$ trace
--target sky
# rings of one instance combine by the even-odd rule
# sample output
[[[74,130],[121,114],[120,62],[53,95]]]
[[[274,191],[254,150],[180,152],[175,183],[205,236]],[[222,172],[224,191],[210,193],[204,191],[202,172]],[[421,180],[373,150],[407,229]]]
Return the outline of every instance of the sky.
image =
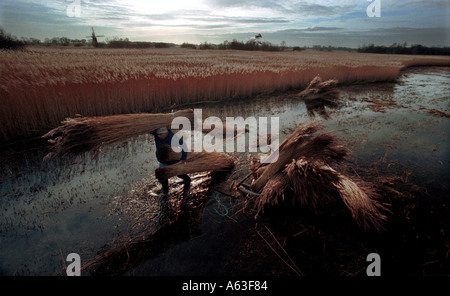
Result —
[[[97,35],[104,35],[98,41],[105,41],[117,38],[128,38],[132,41],[172,42],[178,44],[185,42],[196,43],[208,42],[217,44],[227,40],[247,41],[259,33],[264,40],[279,45],[283,40],[290,46],[332,45],[356,48],[364,44],[389,45],[394,43],[421,44],[427,46],[450,46],[450,30],[449,0],[428,0],[424,1],[410,0],[288,0],[282,1],[264,0],[87,0],[0,0],[0,27],[17,38],[28,37],[42,39],[56,37],[67,37],[73,39],[88,39],[93,26]]]

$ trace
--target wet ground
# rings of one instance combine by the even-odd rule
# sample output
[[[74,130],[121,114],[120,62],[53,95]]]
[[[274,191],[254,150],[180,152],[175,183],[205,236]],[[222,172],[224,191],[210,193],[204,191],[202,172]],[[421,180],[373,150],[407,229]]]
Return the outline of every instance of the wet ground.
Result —
[[[173,275],[365,275],[368,253],[379,253],[383,263],[383,274],[450,274],[449,263],[448,215],[449,211],[449,89],[450,73],[448,68],[414,68],[405,72],[398,82],[347,86],[341,86],[341,101],[337,107],[314,108],[292,95],[297,92],[269,95],[215,105],[195,105],[206,113],[223,118],[227,116],[257,117],[276,116],[280,118],[280,141],[299,125],[315,120],[336,133],[353,150],[346,169],[367,181],[373,182],[391,211],[386,229],[382,233],[362,232],[346,212],[340,209],[314,216],[305,209],[299,209],[288,215],[275,211],[255,222],[252,205],[242,196],[224,194],[233,180],[238,181],[248,173],[250,156],[246,153],[234,154],[238,161],[234,172],[226,176],[192,175],[193,181],[188,190],[174,177],[168,199],[163,195],[153,175],[156,164],[152,139],[146,135],[125,144],[113,147],[97,157],[87,155],[74,159],[63,159],[45,163],[40,162],[46,152],[45,148],[27,150],[12,157],[2,157],[1,216],[0,273],[42,275],[64,273],[65,255],[74,252],[79,253],[84,267],[82,274]]]

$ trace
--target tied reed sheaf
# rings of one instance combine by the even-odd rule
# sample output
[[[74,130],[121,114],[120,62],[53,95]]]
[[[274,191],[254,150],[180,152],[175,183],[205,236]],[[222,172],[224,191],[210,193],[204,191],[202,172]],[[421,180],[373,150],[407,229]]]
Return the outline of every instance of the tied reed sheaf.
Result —
[[[297,96],[311,100],[317,99],[330,100],[335,100],[339,95],[339,90],[337,89],[338,79],[332,79],[324,81],[317,75],[308,85],[305,90],[299,93]]]
[[[77,154],[90,151],[96,151],[100,148],[113,144],[123,142],[133,137],[152,132],[158,128],[163,126],[170,127],[173,119],[180,116],[187,118],[193,123],[194,119],[194,112],[191,108],[173,113],[163,114],[152,114],[148,113],[115,115],[99,117],[88,117],[68,118],[58,127],[48,132],[43,137],[53,144],[53,150],[46,158],[65,156],[69,154]]]
[[[414,65],[450,64],[448,58],[436,57],[383,55],[340,52],[320,52],[314,51],[292,52],[246,52],[229,50],[195,51],[180,48],[168,49],[112,49],[30,47],[23,51],[2,51],[0,55],[0,96],[2,103],[0,114],[0,141],[37,135],[56,127],[66,118],[81,114],[87,117],[119,114],[168,111],[171,107],[208,100],[212,101],[246,97],[258,94],[291,89],[303,89],[318,74],[323,80],[338,79],[340,83],[351,83],[395,80],[403,67]]]
[[[176,176],[192,173],[205,172],[209,171],[214,172],[230,171],[235,166],[235,162],[233,158],[224,153],[208,152],[203,151],[203,152],[189,152],[185,163],[180,162],[172,165],[157,168],[155,171],[155,176],[160,182]],[[157,155],[162,156],[164,155],[163,159],[170,160],[179,160],[181,157],[181,153],[174,153],[171,146],[167,145],[162,145],[157,151]]]
[[[281,206],[294,206],[310,207],[315,213],[321,207],[331,202],[341,199],[357,223],[366,230],[373,228],[380,230],[387,218],[382,212],[387,209],[376,200],[377,194],[370,184],[356,178],[347,176],[333,169],[333,165],[342,164],[348,153],[347,148],[331,133],[315,134],[324,127],[313,122],[297,128],[291,135],[280,144],[278,161],[265,166],[253,166],[254,181],[251,188],[256,192],[261,194],[257,196],[255,204],[258,214],[263,214],[266,208]]]
[[[328,112],[326,111],[325,107],[334,108],[338,106],[339,95],[340,93],[337,87],[338,81],[337,79],[332,79],[324,81],[318,76],[316,76],[305,89],[296,96],[303,99],[309,116],[314,117],[316,113],[325,119],[329,118]]]

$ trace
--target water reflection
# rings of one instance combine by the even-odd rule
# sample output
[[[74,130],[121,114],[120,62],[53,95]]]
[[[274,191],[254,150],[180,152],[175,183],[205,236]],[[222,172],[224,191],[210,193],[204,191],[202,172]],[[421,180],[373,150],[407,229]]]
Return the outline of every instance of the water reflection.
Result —
[[[330,115],[328,109],[337,109],[339,104],[336,100],[330,100],[323,98],[318,98],[316,99],[302,99],[305,104],[306,109],[309,116],[315,118],[316,114],[323,118],[324,119],[329,119]]]

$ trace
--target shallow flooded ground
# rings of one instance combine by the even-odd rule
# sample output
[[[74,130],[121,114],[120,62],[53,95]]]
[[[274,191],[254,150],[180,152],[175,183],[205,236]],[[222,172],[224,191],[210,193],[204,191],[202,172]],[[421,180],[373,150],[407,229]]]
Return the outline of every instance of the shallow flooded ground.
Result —
[[[264,239],[272,238],[269,224],[255,228],[251,210],[243,211],[243,200],[229,197],[217,189],[222,177],[213,178],[207,174],[194,174],[191,187],[187,194],[178,179],[173,179],[169,198],[166,204],[154,174],[157,164],[152,136],[143,135],[130,142],[112,147],[95,156],[86,155],[73,159],[64,159],[41,162],[49,147],[41,146],[14,153],[9,150],[1,158],[2,165],[0,195],[0,274],[49,275],[64,273],[66,255],[74,252],[80,254],[82,263],[90,266],[81,274],[108,273],[105,262],[117,260],[109,274],[154,275],[297,274],[270,250]],[[316,120],[339,136],[352,150],[349,164],[354,173],[392,193],[383,200],[396,204],[401,199],[389,200],[399,194],[410,201],[403,212],[397,212],[392,215],[394,231],[375,238],[360,234],[345,245],[331,245],[336,241],[349,239],[343,232],[332,237],[331,233],[343,229],[327,229],[334,219],[326,217],[314,224],[293,223],[292,228],[302,233],[294,237],[278,230],[276,238],[285,237],[285,247],[304,274],[360,274],[365,261],[364,253],[375,246],[384,252],[391,274],[403,273],[419,274],[424,272],[448,274],[448,239],[448,225],[431,222],[429,217],[443,218],[442,213],[429,213],[424,210],[448,209],[449,191],[449,113],[449,92],[450,72],[448,68],[413,68],[403,73],[398,82],[341,86],[341,103],[336,107],[319,108],[294,97],[295,92],[261,96],[238,101],[193,106],[210,115],[220,117],[260,117],[275,116],[280,118],[280,142],[301,124]],[[228,182],[241,180],[248,172],[250,156],[246,153],[234,153],[239,161],[234,173],[227,176]],[[403,219],[414,219],[414,225],[407,225],[403,232],[406,238],[400,243],[394,235],[402,233]],[[303,233],[316,245],[297,251]],[[123,247],[138,258],[131,263],[120,258]],[[338,253],[344,247],[355,252]],[[407,255],[415,257],[407,266]],[[420,204],[415,203],[416,196],[420,196]],[[402,252],[406,258],[396,259]],[[427,221],[431,228],[422,228]],[[339,271],[338,264],[347,265]],[[330,252],[323,251],[328,243]],[[320,238],[315,227],[322,231]],[[399,262],[406,266],[394,267]],[[358,261],[349,267],[351,260]],[[417,210],[422,205],[424,212]]]

